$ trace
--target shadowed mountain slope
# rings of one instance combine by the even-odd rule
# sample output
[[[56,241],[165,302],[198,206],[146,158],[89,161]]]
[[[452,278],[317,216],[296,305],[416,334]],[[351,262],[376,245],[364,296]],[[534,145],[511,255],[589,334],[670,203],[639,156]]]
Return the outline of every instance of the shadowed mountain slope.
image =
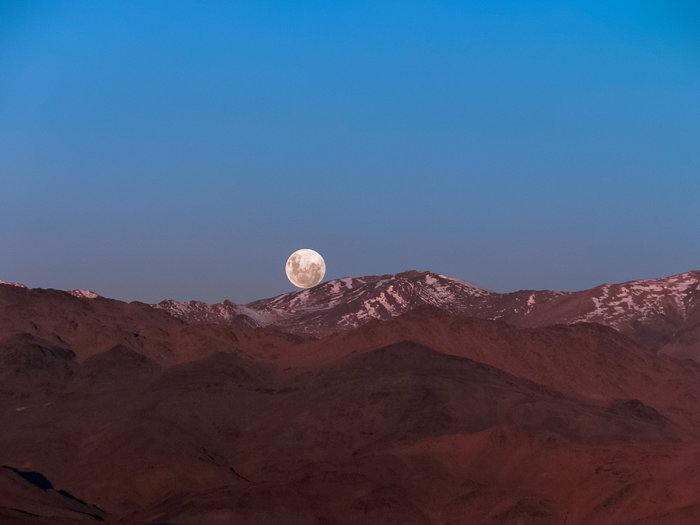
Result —
[[[248,323],[188,322],[146,305],[52,291],[0,285],[0,464],[13,467],[0,473],[0,487],[15,506],[0,501],[0,518],[21,523],[75,523],[100,519],[121,524],[268,523],[414,523],[569,524],[694,523],[700,499],[693,487],[700,486],[700,364],[647,350],[615,329],[590,322],[529,327],[472,317],[439,304],[423,304],[326,335],[290,334]],[[65,492],[44,490],[16,474],[34,471]]]

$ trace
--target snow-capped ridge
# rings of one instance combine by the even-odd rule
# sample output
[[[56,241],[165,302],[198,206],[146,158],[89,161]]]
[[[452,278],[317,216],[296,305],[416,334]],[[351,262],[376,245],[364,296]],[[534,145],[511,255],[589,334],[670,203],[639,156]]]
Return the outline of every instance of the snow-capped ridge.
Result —
[[[0,280],[0,285],[13,286],[13,287],[24,288],[28,288],[25,284],[17,282],[8,281],[4,281]]]
[[[523,290],[506,293],[493,292],[467,281],[433,272],[412,270],[395,274],[342,278],[330,280],[311,288],[239,305],[229,301],[211,305],[198,301],[164,301],[155,306],[187,322],[269,327],[287,332],[317,336],[356,328],[374,320],[385,321],[412,311],[421,311],[428,315],[432,308],[450,315],[502,321],[515,326],[526,327],[584,322],[598,323],[614,328],[656,352],[684,330],[694,330],[700,316],[700,272],[693,271],[658,279],[630,281],[618,284],[607,284],[580,291]],[[688,345],[681,341],[671,352],[683,352]]]
[[[397,316],[422,305],[426,305],[450,310],[459,309],[459,304],[492,294],[493,293],[466,281],[426,271],[409,270],[402,273],[359,277],[347,277],[327,281],[312,288],[250,303],[246,306],[256,310],[266,312],[271,319],[276,319],[272,324],[285,328],[293,324],[295,330],[303,324],[301,330],[313,333],[354,327],[372,319],[385,319]]]
[[[605,284],[593,289],[591,300],[594,308],[574,321],[584,321],[603,322],[611,326],[616,327],[632,319],[643,321],[655,316],[662,311],[669,315],[676,315],[686,319],[689,304],[693,298],[692,292],[700,292],[700,272],[694,271],[662,278],[647,280],[634,280],[619,284]]]
[[[239,305],[228,300],[219,303],[211,304],[196,300],[180,301],[169,299],[150,306],[163,310],[178,318],[188,322],[203,322],[232,324],[238,322],[249,325],[258,326],[269,324],[270,319],[262,313],[243,305]]]
[[[101,297],[100,295],[95,292],[91,290],[85,289],[75,289],[68,292],[75,297],[79,298],[90,299],[95,299]]]

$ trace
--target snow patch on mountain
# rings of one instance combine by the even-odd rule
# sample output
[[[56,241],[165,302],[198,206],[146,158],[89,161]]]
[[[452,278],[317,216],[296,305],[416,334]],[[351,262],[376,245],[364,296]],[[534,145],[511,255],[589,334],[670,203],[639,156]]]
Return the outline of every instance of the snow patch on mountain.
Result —
[[[90,299],[95,299],[101,297],[100,295],[95,292],[91,290],[85,289],[75,289],[68,292],[75,297],[79,298]]]
[[[468,281],[457,278],[444,275],[438,273],[437,277],[444,281],[449,281],[456,284],[461,286],[465,289],[470,290],[473,295],[480,296],[484,296],[489,295],[493,293],[492,291],[478,286]]]
[[[28,287],[24,284],[18,282],[4,281],[0,280],[0,285],[12,286],[15,287],[22,288],[26,288]]]
[[[590,298],[594,307],[587,313],[581,316],[574,321],[600,322],[616,327],[631,320],[644,321],[660,314],[678,316],[684,320],[687,316],[687,310],[689,303],[692,299],[691,292],[700,290],[700,277],[698,272],[687,272],[682,274],[660,279],[632,281],[616,285],[604,285],[600,287],[598,293]]]
[[[536,326],[559,323],[596,322],[616,328],[624,333],[639,329],[639,324],[681,322],[698,308],[693,303],[700,295],[700,272],[690,272],[661,279],[612,284],[577,292],[562,292],[525,290],[508,293],[497,293],[479,287],[469,282],[430,272],[407,271],[400,274],[336,279],[318,285],[312,288],[240,305],[227,301],[215,305],[196,301],[183,302],[164,301],[154,306],[188,322],[204,322],[269,326],[286,331],[316,335],[357,327],[373,320],[387,320],[423,306],[431,306],[451,314],[504,321],[517,326]]]
[[[151,306],[155,308],[166,311],[172,315],[187,322],[205,322],[230,324],[236,322],[242,322],[249,325],[258,326],[268,324],[273,320],[265,313],[226,300],[222,303],[212,304],[194,300],[186,301],[165,300]]]

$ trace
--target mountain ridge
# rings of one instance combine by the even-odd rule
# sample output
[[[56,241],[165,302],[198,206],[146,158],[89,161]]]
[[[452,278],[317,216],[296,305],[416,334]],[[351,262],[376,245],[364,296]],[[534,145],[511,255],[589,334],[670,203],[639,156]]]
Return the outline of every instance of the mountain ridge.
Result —
[[[232,314],[222,323],[213,318],[187,322],[161,308],[57,291],[0,285],[0,464],[40,474],[65,490],[99,506],[107,523],[418,523],[620,524],[644,520],[650,523],[696,523],[700,513],[697,491],[687,489],[700,484],[700,363],[649,351],[618,330],[595,322],[551,323],[546,326],[518,326],[517,322],[579,315],[567,295],[537,296],[531,310],[529,290],[507,297],[432,273],[411,272],[395,276],[355,279],[279,298],[270,305],[244,305],[253,316],[284,314],[289,327],[306,319],[324,325],[373,305],[375,314],[358,318],[361,322],[326,335],[290,334],[269,324],[263,328],[234,303],[223,304]],[[0,482],[9,498],[0,498],[0,521],[26,515],[26,523],[63,523],[67,502],[33,490],[12,476]],[[669,287],[673,296],[662,304],[676,308],[679,318],[694,315],[694,275],[642,286],[657,297]],[[507,310],[512,318],[484,319],[469,314]],[[554,311],[538,311],[540,302]],[[610,288],[608,298],[623,294]]]
[[[249,326],[267,326],[294,333],[319,336],[360,326],[374,319],[386,320],[423,306],[434,306],[450,313],[506,322],[523,327],[563,323],[594,322],[609,326],[625,334],[652,351],[700,359],[700,271],[692,271],[652,280],[632,280],[617,284],[604,284],[588,289],[570,292],[546,290],[521,290],[503,293],[487,290],[467,281],[431,272],[408,271],[397,274],[335,279],[306,290],[289,293],[240,305],[229,301],[212,305],[202,302],[163,301],[154,306],[188,322],[228,323],[234,325],[243,322]]]
[[[450,314],[502,321],[520,327],[530,327],[583,322],[592,322],[611,327],[628,336],[652,352],[661,352],[678,357],[700,360],[700,271],[690,271],[661,278],[601,284],[592,288],[576,291],[524,290],[510,292],[495,292],[464,280],[428,271],[409,270],[401,273],[358,277],[346,277],[327,281],[309,289],[287,293],[242,304],[227,300],[213,304],[195,300],[179,301],[167,299],[151,306],[189,324],[218,324],[235,327],[266,327],[289,333],[317,337],[355,328],[374,320],[387,320],[424,306],[434,306]],[[101,299],[100,295],[88,290],[72,290],[65,293],[86,301]],[[28,289],[19,283],[0,283],[23,289]]]

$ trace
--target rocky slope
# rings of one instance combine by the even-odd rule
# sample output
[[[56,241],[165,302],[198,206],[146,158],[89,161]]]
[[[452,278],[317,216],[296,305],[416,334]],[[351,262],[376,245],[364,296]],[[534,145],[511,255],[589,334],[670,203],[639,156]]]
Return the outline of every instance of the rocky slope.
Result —
[[[510,293],[494,293],[465,281],[429,272],[410,271],[393,275],[338,279],[326,282],[311,289],[253,302],[244,306],[228,302],[212,305],[200,302],[164,301],[155,306],[189,322],[208,322],[257,326],[272,326],[295,333],[322,335],[354,328],[373,320],[385,320],[425,306],[437,307],[449,313],[494,320],[502,320],[517,326],[541,326],[560,323],[594,322],[615,328],[652,351],[700,359],[700,272],[691,272],[660,279],[601,286],[578,292],[531,291],[527,290]]]
[[[610,344],[609,334],[574,327],[572,334],[540,329],[501,334],[507,326],[489,321],[466,321],[461,337],[480,348],[500,354],[513,370],[524,369],[515,352],[502,342],[513,337],[538,347],[538,341],[553,338],[551,353],[564,342],[579,364],[587,363],[587,373],[606,374],[605,363],[595,366],[607,347],[621,361],[661,382],[672,380],[682,390],[667,393],[676,403],[652,405],[629,397],[629,381],[589,399],[576,384],[566,393],[476,360],[405,340],[378,347],[381,330],[349,332],[359,338],[370,336],[363,346],[333,344],[334,354],[325,360],[308,360],[323,339],[278,348],[282,353],[298,353],[276,365],[276,358],[255,359],[235,348],[163,368],[140,353],[120,346],[78,362],[74,352],[57,352],[31,341],[47,358],[26,360],[5,371],[0,399],[0,463],[41,473],[70,494],[77,494],[100,511],[102,520],[132,523],[468,523],[619,523],[656,518],[699,505],[696,492],[682,489],[700,482],[698,437],[674,409],[698,410],[684,401],[689,387],[697,397],[698,371],[636,350],[633,343]],[[58,500],[51,507],[32,497],[14,502],[9,515],[35,515],[36,523],[69,515]],[[650,362],[637,362],[640,355],[649,355]],[[557,374],[555,365],[545,375]]]
[[[700,364],[645,349],[618,330],[590,322],[537,326],[475,318],[457,298],[470,298],[475,308],[495,295],[465,282],[428,274],[411,273],[381,278],[329,283],[315,289],[244,307],[227,321],[202,318],[187,322],[150,305],[79,296],[66,292],[0,285],[0,465],[0,522],[33,524],[96,521],[136,525],[212,523],[343,523],[632,524],[695,524],[700,518],[700,422]],[[327,334],[317,328],[327,321],[311,305],[340,317],[366,310],[363,303],[376,292],[389,306],[403,304],[393,315],[376,315]],[[314,330],[293,335],[273,328],[284,323],[280,311],[306,315]],[[253,326],[254,316],[281,316],[263,328]],[[531,291],[500,298],[527,305]],[[629,284],[606,291],[609,298],[632,292]],[[684,277],[677,279],[678,294],[694,294]],[[542,306],[533,324],[545,323],[547,308]],[[684,312],[691,318],[694,304],[689,296]],[[551,305],[571,294],[552,294]],[[37,487],[19,473],[32,473]],[[504,306],[494,302],[492,317]],[[338,303],[323,302],[334,293]],[[670,298],[663,305],[680,306]]]

